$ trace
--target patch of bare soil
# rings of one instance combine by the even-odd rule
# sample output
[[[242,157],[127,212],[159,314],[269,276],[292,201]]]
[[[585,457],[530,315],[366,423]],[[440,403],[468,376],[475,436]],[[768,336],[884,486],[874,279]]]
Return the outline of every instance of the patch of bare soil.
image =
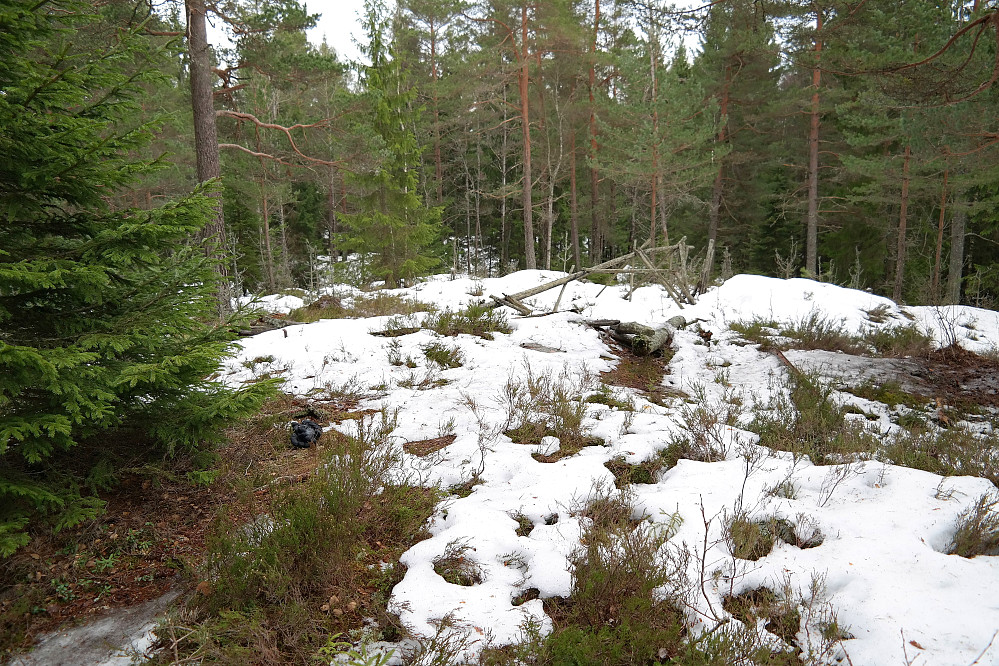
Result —
[[[606,337],[605,341],[611,348],[620,362],[614,368],[601,374],[602,381],[609,385],[631,388],[640,391],[650,402],[661,404],[669,397],[686,397],[682,392],[663,385],[663,377],[669,374],[669,363],[673,354],[673,349],[664,349],[664,354],[659,355],[641,356],[634,353],[630,348]]]
[[[922,378],[931,392],[923,394],[935,398],[939,398],[947,404],[965,408],[974,406],[999,407],[999,359],[979,355],[957,346],[952,346],[931,353],[927,358],[918,360],[924,366]]]
[[[903,358],[884,358],[861,356],[818,350],[787,350],[785,355],[796,368],[808,372],[815,372],[848,387],[864,383],[877,384],[896,382],[903,391],[964,410],[976,407],[999,407],[999,359],[979,355],[959,347],[947,347],[923,356]]]

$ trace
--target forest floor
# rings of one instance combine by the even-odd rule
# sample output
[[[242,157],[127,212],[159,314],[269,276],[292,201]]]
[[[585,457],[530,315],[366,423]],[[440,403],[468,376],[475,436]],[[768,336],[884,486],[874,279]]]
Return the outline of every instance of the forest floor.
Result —
[[[199,567],[203,565],[209,538],[218,520],[240,525],[256,514],[252,507],[263,503],[265,492],[256,491],[257,502],[241,501],[248,492],[240,478],[252,469],[277,478],[297,479],[308,475],[316,464],[316,450],[297,450],[287,447],[286,437],[261,437],[246,423],[230,428],[217,451],[218,477],[208,485],[193,484],[187,477],[191,463],[183,459],[146,464],[122,476],[120,484],[100,496],[108,504],[101,518],[61,532],[37,534],[28,545],[3,563],[0,569],[0,664],[29,649],[36,641],[58,636],[70,628],[97,623],[106,617],[121,617],[124,623],[131,620],[122,610],[143,607],[151,617],[164,608],[155,602],[169,595],[197,593]],[[299,416],[306,401],[288,396],[268,403],[263,416],[283,423]],[[68,664],[86,665],[78,643],[64,644]],[[110,645],[102,653],[106,657],[113,652]],[[103,651],[97,646],[93,655],[99,656]]]
[[[828,383],[832,402],[886,438],[912,424],[920,434],[975,431],[988,443],[999,400],[999,313],[972,309],[899,308],[885,299],[818,283],[738,276],[683,312],[715,335],[708,346],[693,331],[680,333],[666,358],[641,358],[598,337],[575,312],[515,321],[512,335],[447,337],[419,327],[427,313],[412,304],[417,298],[438,308],[462,307],[483,292],[482,280],[437,278],[391,298],[413,300],[400,321],[379,310],[354,319],[327,320],[248,338],[243,353],[228,365],[229,382],[281,376],[285,392],[252,421],[234,426],[217,452],[214,480],[198,485],[190,463],[181,460],[134,465],[104,498],[108,509],[98,520],[58,534],[41,534],[0,568],[0,663],[44,636],[151,602],[172,591],[192,601],[213,594],[203,566],[212,538],[267,512],[272,484],[297,486],[317,470],[322,450],[291,450],[287,423],[309,414],[325,428],[324,443],[357,435],[359,417],[398,412],[393,438],[405,452],[404,463],[452,496],[429,522],[432,537],[405,553],[392,601],[414,635],[430,635],[443,607],[461,609],[457,626],[494,628],[502,646],[529,615],[543,622],[554,607],[546,602],[568,592],[567,553],[579,545],[583,518],[575,505],[597,486],[665,455],[668,442],[698,432],[722,447],[720,457],[660,467],[649,480],[633,483],[636,511],[656,520],[683,520],[676,542],[705,543],[700,561],[731,559],[733,575],[727,592],[703,577],[693,612],[722,614],[754,584],[777,589],[776,572],[805,589],[809,574],[824,568],[829,574],[830,599],[855,635],[839,637],[856,664],[895,663],[900,626],[911,646],[937,657],[960,659],[989,649],[988,635],[954,620],[925,620],[904,603],[867,609],[874,585],[903,585],[912,599],[944,594],[937,581],[891,573],[878,558],[951,567],[942,541],[960,512],[988,482],[934,467],[935,460],[864,467],[848,454],[810,466],[756,437],[753,419],[796,390],[782,383],[798,371]],[[540,386],[550,393],[567,392],[562,409],[584,404],[578,431],[601,436],[605,444],[569,450],[572,433],[530,439],[524,428],[502,431],[501,394]],[[807,549],[777,544],[772,554],[746,564],[733,557],[726,506],[743,506],[743,494],[754,511],[821,526],[827,545]],[[593,318],[615,317],[653,324],[677,313],[657,287],[643,287],[629,303],[595,285],[571,284],[564,301]],[[915,321],[937,341],[934,349],[885,356],[857,350],[862,331],[898,333]],[[477,544],[465,555],[480,566],[483,582],[455,585],[432,573],[450,547],[464,538]],[[509,293],[560,275],[525,272],[485,285],[491,293]],[[363,590],[359,612],[342,617],[336,630],[363,635],[371,590]],[[988,557],[965,561],[961,576],[987,580]],[[370,306],[381,298],[342,288],[339,296]],[[774,496],[767,481],[797,487],[797,497]],[[861,511],[873,511],[867,533],[852,533]],[[395,326],[412,334],[386,338],[368,334]],[[757,471],[738,471],[755,454]],[[531,304],[540,310],[550,307],[545,295]],[[529,573],[506,571],[515,559]],[[790,371],[778,361],[773,349],[782,349]],[[799,643],[811,635],[803,617]],[[965,588],[951,580],[948,594]],[[842,466],[848,473],[827,483]],[[742,484],[738,498],[725,494]]]

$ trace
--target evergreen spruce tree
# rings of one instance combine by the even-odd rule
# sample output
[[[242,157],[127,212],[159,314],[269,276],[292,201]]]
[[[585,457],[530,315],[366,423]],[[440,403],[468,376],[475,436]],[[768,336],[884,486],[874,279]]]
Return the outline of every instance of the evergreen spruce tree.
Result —
[[[392,287],[427,272],[439,263],[429,248],[439,235],[442,208],[425,206],[419,192],[419,169],[421,150],[415,132],[419,111],[413,107],[416,89],[404,89],[402,63],[394,57],[392,46],[385,42],[390,30],[385,6],[377,1],[367,3],[366,27],[370,39],[365,52],[372,62],[365,70],[364,82],[372,116],[370,128],[382,147],[378,162],[371,170],[356,175],[353,180],[361,192],[353,201],[358,212],[345,217],[352,231],[344,236],[343,248],[375,256],[374,273]]]
[[[70,0],[37,3],[24,0],[4,0],[0,7],[0,243],[0,556],[7,556],[27,542],[32,522],[42,517],[57,530],[97,515],[102,503],[92,494],[114,481],[117,456],[193,448],[212,437],[228,419],[258,407],[268,386],[237,392],[205,379],[231,349],[231,325],[216,323],[214,297],[219,277],[200,249],[187,243],[213,215],[213,200],[202,191],[156,210],[115,210],[114,195],[152,165],[134,158],[151,139],[151,127],[136,123],[142,82],[155,74],[156,49],[138,27],[118,30],[114,38],[100,48],[76,38],[78,27],[99,19],[87,3]]]

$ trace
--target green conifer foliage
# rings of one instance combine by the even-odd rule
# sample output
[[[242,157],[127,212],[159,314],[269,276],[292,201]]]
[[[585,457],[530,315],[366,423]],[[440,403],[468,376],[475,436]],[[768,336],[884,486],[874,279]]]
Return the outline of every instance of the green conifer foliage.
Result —
[[[227,419],[257,407],[268,387],[236,392],[205,379],[231,349],[231,326],[214,321],[215,272],[201,250],[186,243],[211,215],[212,203],[201,191],[157,210],[114,210],[114,194],[151,166],[133,157],[151,140],[151,127],[137,123],[139,86],[156,72],[150,65],[158,52],[137,26],[121,30],[100,48],[77,38],[76,28],[99,18],[88,14],[89,5],[73,0],[30,1],[4,0],[0,6],[0,232],[0,558],[27,542],[30,522],[43,515],[58,530],[97,514],[102,502],[85,494],[96,491],[114,475],[113,453],[129,447],[136,457],[155,448],[192,447],[212,436]]]
[[[378,163],[369,171],[355,176],[354,183],[362,192],[355,201],[358,212],[347,217],[353,231],[344,238],[343,248],[375,255],[374,273],[392,287],[403,281],[424,274],[439,263],[429,248],[439,235],[442,208],[425,206],[419,193],[419,169],[422,150],[415,133],[419,112],[413,106],[416,88],[403,89],[402,63],[394,57],[392,47],[384,41],[389,30],[385,6],[377,2],[368,2],[366,24],[370,40],[366,53],[372,62],[365,70],[364,82],[371,107],[371,128],[375,140],[381,147]]]

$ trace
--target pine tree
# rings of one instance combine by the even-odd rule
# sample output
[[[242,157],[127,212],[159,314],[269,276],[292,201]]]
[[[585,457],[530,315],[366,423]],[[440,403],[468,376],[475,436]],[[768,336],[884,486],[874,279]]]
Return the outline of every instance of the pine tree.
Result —
[[[365,69],[364,82],[372,114],[371,129],[381,144],[381,156],[372,170],[355,175],[354,182],[362,191],[355,201],[358,212],[345,217],[352,230],[346,234],[342,245],[345,249],[375,255],[374,273],[392,287],[425,273],[439,263],[430,249],[439,232],[442,208],[425,206],[418,191],[421,148],[414,133],[419,112],[413,108],[415,88],[404,89],[402,63],[394,57],[392,45],[386,42],[389,26],[384,5],[376,1],[366,3],[369,41],[366,52],[372,63]]]
[[[114,39],[100,48],[76,39],[78,27],[100,19],[85,2],[61,0],[40,4],[23,0],[7,0],[0,8],[0,170],[0,556],[6,556],[27,542],[30,522],[44,515],[57,530],[96,515],[102,505],[92,494],[114,480],[116,452],[138,453],[194,447],[214,435],[226,420],[258,407],[268,387],[235,392],[207,379],[231,348],[231,326],[214,323],[218,278],[213,261],[187,242],[212,218],[214,201],[204,190],[161,208],[147,211],[114,209],[113,195],[152,165],[134,158],[149,143],[152,127],[133,121],[140,116],[137,98],[159,52],[138,26],[118,30]]]

